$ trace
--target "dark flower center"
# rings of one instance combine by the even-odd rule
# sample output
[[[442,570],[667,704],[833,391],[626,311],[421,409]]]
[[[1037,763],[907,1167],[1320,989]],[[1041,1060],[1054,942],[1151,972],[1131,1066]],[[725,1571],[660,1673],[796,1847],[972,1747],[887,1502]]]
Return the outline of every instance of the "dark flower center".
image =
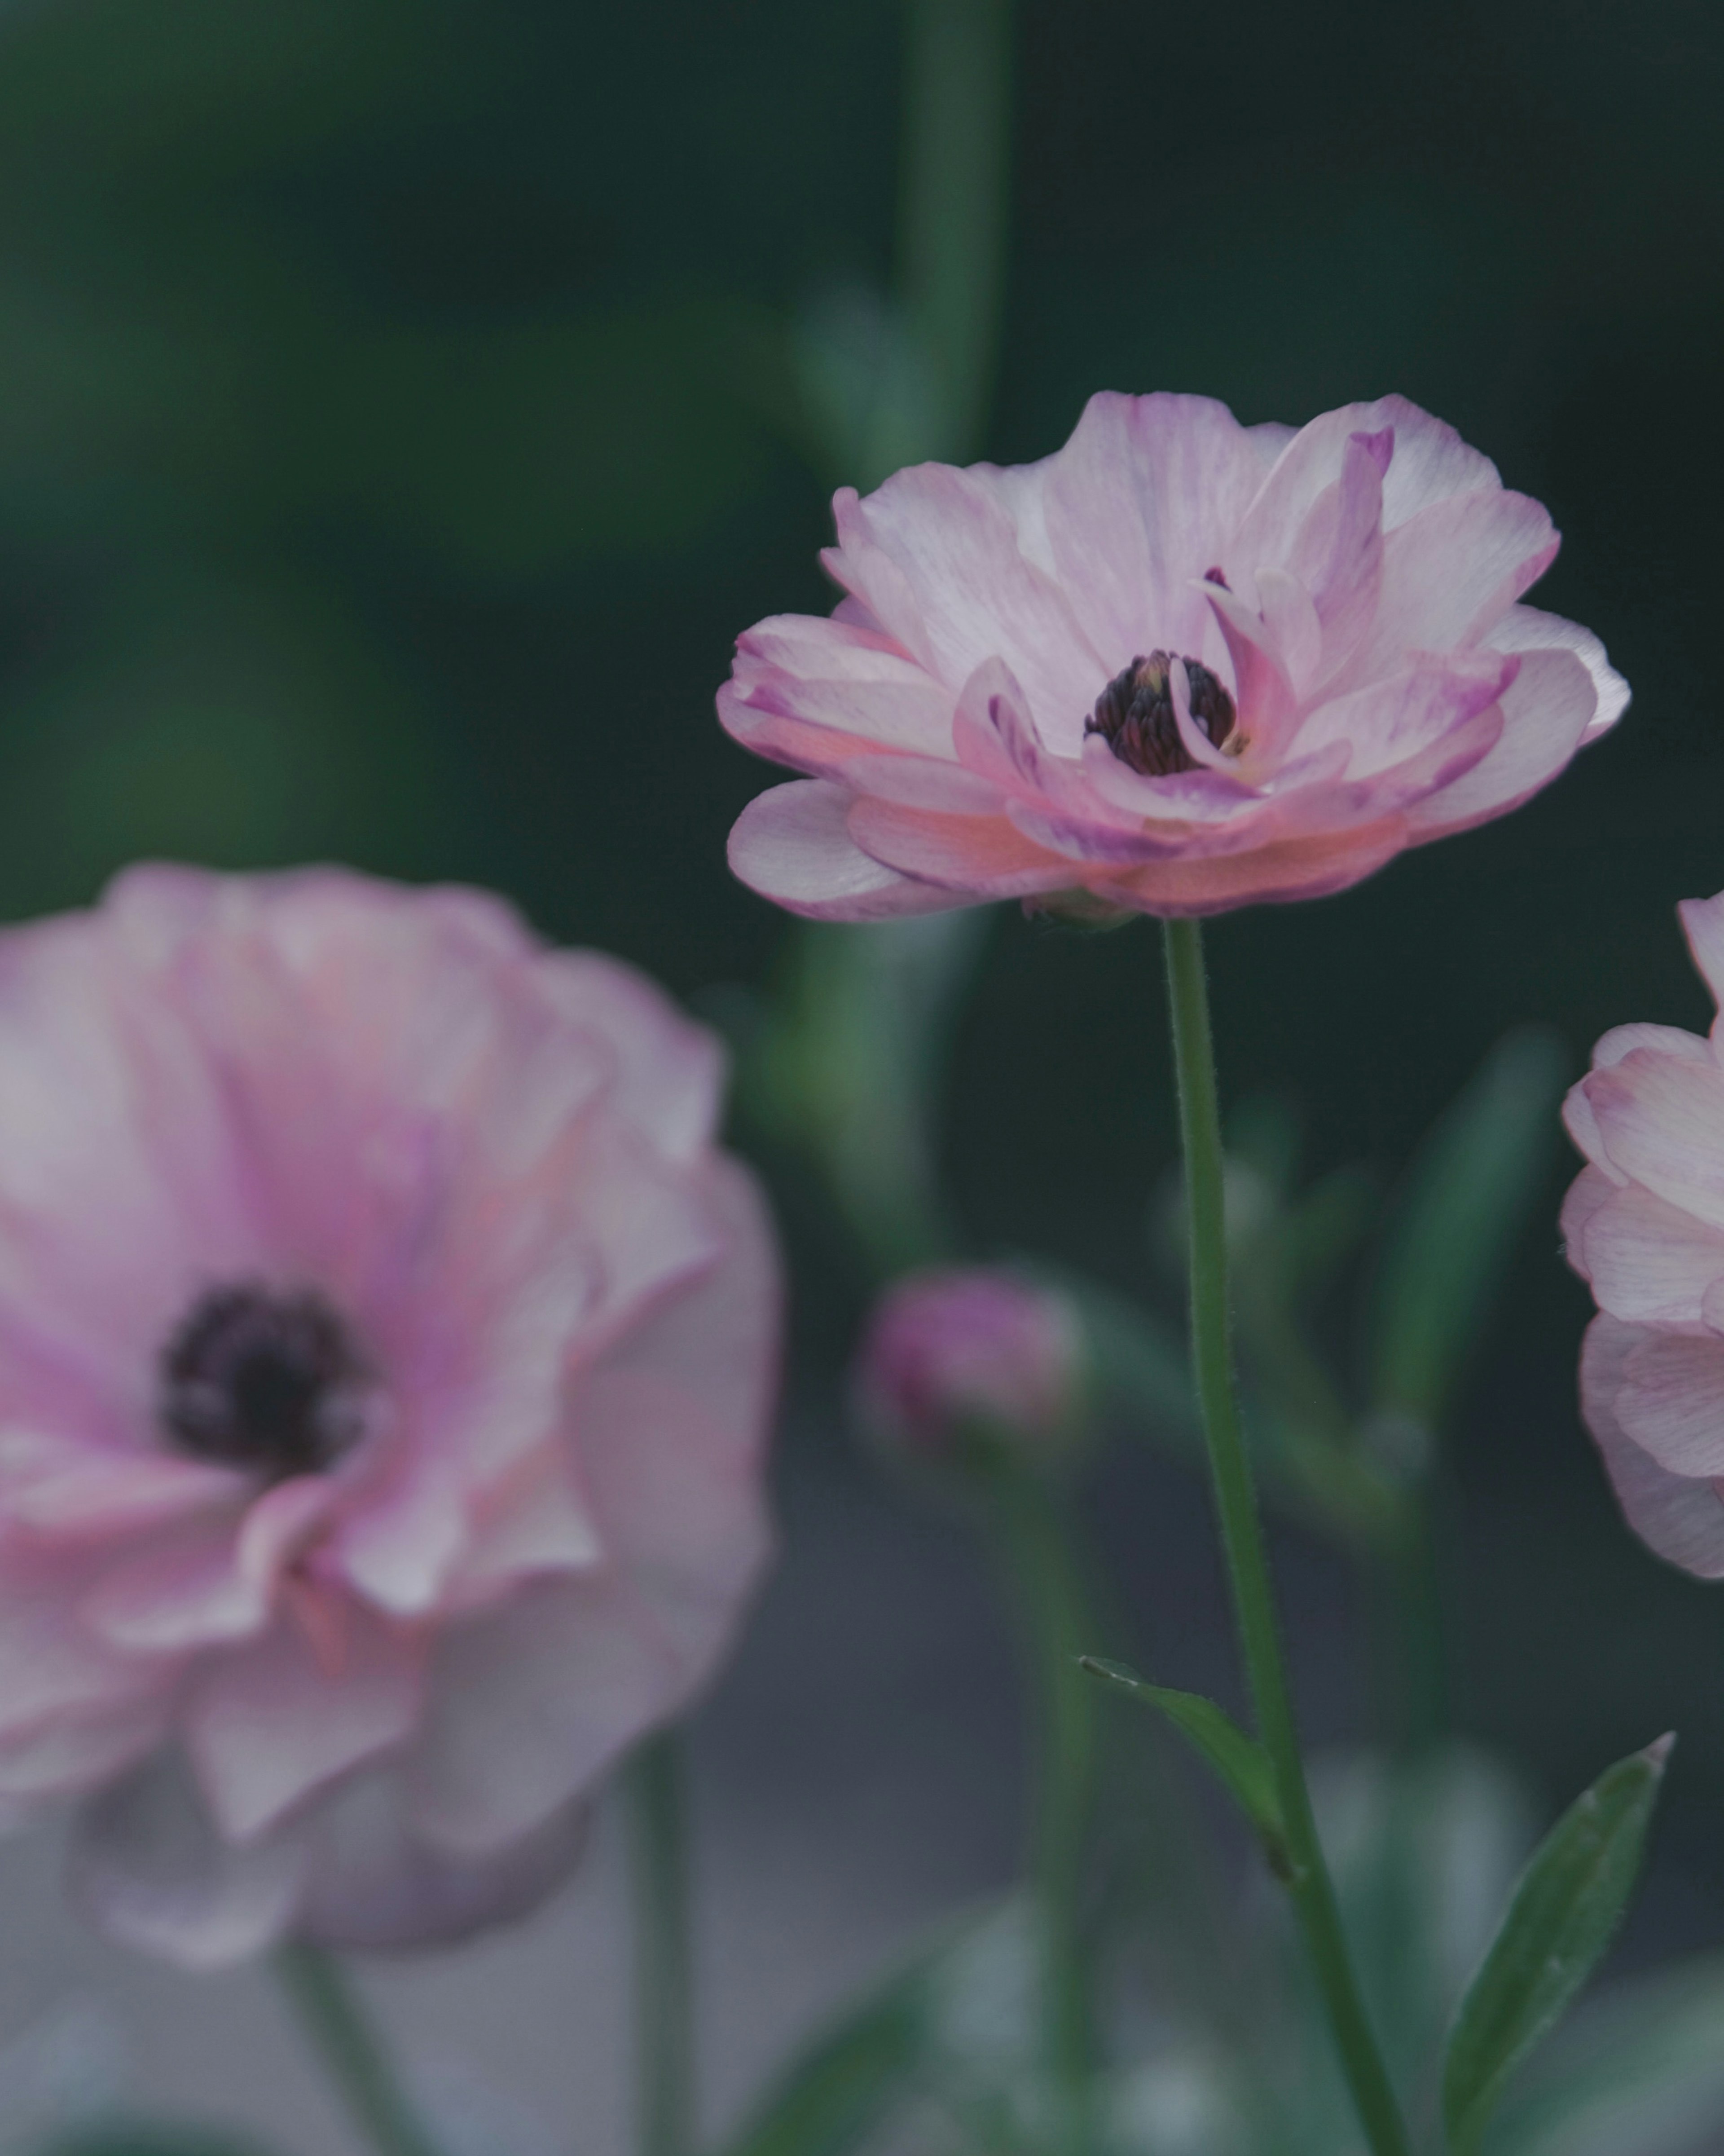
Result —
[[[1171,656],[1163,650],[1137,657],[1106,685],[1085,723],[1085,733],[1101,733],[1116,757],[1135,771],[1147,776],[1168,776],[1197,767],[1179,736],[1170,688]],[[1234,731],[1236,714],[1232,697],[1217,676],[1198,661],[1185,659],[1192,717],[1213,746],[1222,747]]]
[[[182,1449],[200,1458],[262,1471],[274,1479],[322,1471],[347,1450],[361,1435],[366,1366],[341,1319],[323,1298],[312,1291],[275,1291],[254,1281],[211,1289],[198,1300],[168,1340],[160,1358],[159,1414],[164,1428]]]

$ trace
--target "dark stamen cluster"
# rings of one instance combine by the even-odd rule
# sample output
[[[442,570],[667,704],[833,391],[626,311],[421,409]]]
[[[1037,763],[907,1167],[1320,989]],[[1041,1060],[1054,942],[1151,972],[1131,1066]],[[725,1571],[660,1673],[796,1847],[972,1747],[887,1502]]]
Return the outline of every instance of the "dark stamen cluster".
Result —
[[[1159,649],[1135,660],[1105,687],[1085,726],[1085,734],[1101,733],[1115,755],[1131,769],[1147,776],[1167,776],[1194,768],[1196,764],[1180,738],[1171,694],[1169,654]],[[1185,659],[1192,717],[1214,747],[1222,747],[1234,730],[1236,715],[1232,698],[1219,678],[1199,661]]]
[[[213,1288],[199,1299],[168,1340],[160,1358],[159,1414],[166,1431],[183,1450],[200,1458],[260,1471],[275,1479],[319,1471],[329,1466],[357,1440],[362,1426],[362,1388],[368,1373],[345,1325],[330,1305],[312,1291],[276,1291],[254,1281]]]

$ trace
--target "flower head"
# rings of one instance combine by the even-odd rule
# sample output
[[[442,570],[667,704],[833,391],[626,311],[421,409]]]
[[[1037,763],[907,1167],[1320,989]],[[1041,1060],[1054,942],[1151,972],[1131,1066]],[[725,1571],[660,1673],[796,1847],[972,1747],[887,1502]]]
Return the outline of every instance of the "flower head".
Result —
[[[1044,1455],[1069,1443],[1080,1419],[1085,1365],[1080,1321],[1065,1297],[1006,1271],[977,1267],[929,1270],[909,1275],[894,1285],[875,1306],[856,1365],[856,1391],[863,1418],[884,1443],[926,1458],[941,1457],[975,1430]]]
[[[1563,1205],[1562,1228],[1569,1260],[1590,1286],[1600,1311],[1587,1332],[1581,1360],[1582,1409],[1630,1524],[1660,1555],[1701,1577],[1724,1578],[1724,1019],[1704,1039],[1664,1024],[1630,1024],[1614,1029],[1597,1043],[1591,1071],[1570,1091],[1563,1118],[1588,1162]],[[1724,894],[1678,909],[1696,963],[1716,1000],[1724,998]]]
[[[0,934],[0,1804],[81,1796],[75,1876],[108,1928],[172,1958],[204,1966],[245,1955],[286,1932],[375,1947],[446,1938],[529,1905],[563,1873],[578,1846],[584,1791],[633,1739],[683,1705],[721,1655],[767,1549],[760,1461],[776,1353],[777,1291],[771,1235],[749,1178],[711,1142],[721,1075],[716,1047],[639,974],[598,954],[545,950],[501,902],[472,891],[408,891],[331,870],[246,879],[151,867],[121,877],[98,908]]]
[[[1550,517],[1449,429],[1399,398],[1331,411],[1301,429],[1240,426],[1221,404],[1196,397],[1093,397],[1065,449],[1028,467],[917,465],[864,497],[840,490],[828,568],[847,594],[831,618],[773,617],[746,633],[718,706],[725,726],[747,747],[810,775],[757,798],[732,833],[731,861],[745,883],[799,914],[853,921],[1013,897],[1091,916],[1107,909],[1180,916],[1323,894],[1357,882],[1404,849],[1482,823],[1526,799],[1621,714],[1629,692],[1587,630],[1518,603],[1557,551]]]

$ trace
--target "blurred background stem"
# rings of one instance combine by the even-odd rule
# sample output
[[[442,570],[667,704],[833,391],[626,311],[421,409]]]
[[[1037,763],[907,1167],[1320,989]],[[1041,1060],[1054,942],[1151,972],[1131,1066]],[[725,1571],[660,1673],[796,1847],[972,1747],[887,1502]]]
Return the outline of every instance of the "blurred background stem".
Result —
[[[338,1962],[326,1949],[296,1941],[280,1948],[274,1958],[277,1974],[293,2011],[358,2128],[381,2156],[441,2156],[438,2146],[423,2127],[403,2089],[377,2027]]]
[[[1043,1943],[1043,1997],[1047,2065],[1061,2100],[1063,2143],[1076,2151],[1090,2143],[1089,2107],[1093,2046],[1082,1904],[1085,1850],[1095,1797],[1097,1690],[1079,1667],[1079,1658],[1101,1634],[1084,1583],[1090,1572],[1059,1491],[1015,1459],[1002,1460],[990,1486],[992,1523],[1020,1615],[1033,1691],[1032,1869]]]
[[[650,1738],[637,1748],[623,1773],[623,1784],[629,1818],[634,1920],[638,2149],[640,2156],[689,2156],[695,2133],[693,2010],[689,1942],[689,1888],[683,1765],[680,1739],[673,1729]]]
[[[1408,2144],[1397,2099],[1363,2006],[1313,1815],[1297,1735],[1261,1526],[1238,1406],[1232,1363],[1221,1131],[1200,924],[1178,919],[1162,924],[1189,1221],[1192,1358],[1228,1574],[1259,1733],[1273,1767],[1285,1835],[1296,1875],[1288,1886],[1355,2105],[1374,2156],[1407,2156]]]
[[[960,461],[978,453],[997,371],[1009,208],[1011,9],[1008,0],[911,0],[909,5],[898,249],[899,301],[913,340],[926,358],[934,389],[932,439],[913,454]]]

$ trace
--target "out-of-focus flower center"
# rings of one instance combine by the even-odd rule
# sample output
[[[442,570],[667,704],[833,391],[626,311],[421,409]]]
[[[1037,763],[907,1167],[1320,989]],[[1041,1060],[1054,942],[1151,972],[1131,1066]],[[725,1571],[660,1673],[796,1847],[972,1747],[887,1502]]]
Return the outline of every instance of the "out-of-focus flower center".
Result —
[[[1197,767],[1179,735],[1170,687],[1171,654],[1160,649],[1136,658],[1105,687],[1085,726],[1085,734],[1101,733],[1116,757],[1132,769],[1147,776],[1168,776]],[[1215,674],[1197,660],[1184,658],[1192,718],[1214,747],[1223,747],[1234,731],[1236,714],[1232,697]]]
[[[169,1338],[160,1357],[159,1414],[163,1428],[180,1448],[201,1458],[259,1471],[273,1479],[321,1471],[345,1453],[362,1435],[367,1366],[342,1319],[320,1295],[308,1290],[276,1291],[253,1281],[213,1288],[199,1299]]]

